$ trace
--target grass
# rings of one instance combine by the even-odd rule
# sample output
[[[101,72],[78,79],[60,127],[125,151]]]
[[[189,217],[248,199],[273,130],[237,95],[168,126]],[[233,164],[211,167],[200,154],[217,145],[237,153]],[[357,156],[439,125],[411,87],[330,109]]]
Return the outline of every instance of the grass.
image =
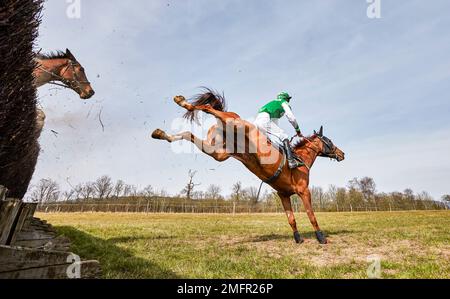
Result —
[[[73,242],[71,250],[85,259],[96,259],[101,262],[104,278],[367,278],[368,256],[375,254],[381,258],[381,278],[450,278],[450,211],[409,211],[402,212],[316,213],[322,229],[328,236],[329,244],[321,245],[316,241],[312,228],[304,214],[297,215],[297,221],[300,232],[306,240],[300,245],[294,243],[291,230],[284,214],[252,214],[240,215],[212,214],[169,214],[103,213],[67,213],[37,214],[41,218],[46,219],[55,226],[59,233],[69,237]]]

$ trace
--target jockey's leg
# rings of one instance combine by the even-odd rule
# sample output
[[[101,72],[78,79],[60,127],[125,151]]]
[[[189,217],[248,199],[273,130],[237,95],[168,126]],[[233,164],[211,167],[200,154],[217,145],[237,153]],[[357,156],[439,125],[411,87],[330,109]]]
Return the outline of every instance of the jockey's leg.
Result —
[[[288,165],[290,169],[294,169],[302,165],[294,158],[293,154],[288,135],[274,122],[271,122],[270,127],[270,134],[275,136],[280,140],[281,140],[285,149],[288,162]]]
[[[285,147],[288,163],[288,165],[290,169],[294,169],[302,165],[294,158],[292,150],[289,139],[284,139],[283,141],[284,149]]]
[[[270,129],[270,115],[267,113],[263,112],[258,114],[254,122],[254,125],[261,131],[265,134],[268,135],[268,133]]]

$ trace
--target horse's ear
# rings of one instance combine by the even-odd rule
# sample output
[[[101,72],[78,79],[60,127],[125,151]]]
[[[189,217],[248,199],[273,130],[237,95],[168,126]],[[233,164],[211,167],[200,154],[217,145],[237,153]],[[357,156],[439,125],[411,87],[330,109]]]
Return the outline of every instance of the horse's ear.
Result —
[[[319,136],[323,136],[323,126],[321,126],[321,127],[318,134]]]
[[[68,58],[72,60],[76,60],[72,53],[71,53],[69,49],[66,48],[66,54]]]

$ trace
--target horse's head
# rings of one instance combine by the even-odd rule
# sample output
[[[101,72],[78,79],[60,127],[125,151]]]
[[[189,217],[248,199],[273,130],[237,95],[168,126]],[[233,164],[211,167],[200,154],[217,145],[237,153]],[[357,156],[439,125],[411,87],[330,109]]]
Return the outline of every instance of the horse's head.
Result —
[[[319,156],[332,158],[338,160],[336,161],[341,161],[345,159],[345,153],[336,146],[333,143],[330,139],[323,135],[323,127],[322,125],[319,131],[319,132],[314,131],[314,134],[313,139],[317,139],[318,140],[318,144],[320,144],[320,149]]]
[[[88,99],[93,96],[95,92],[91,86],[90,82],[88,80],[83,67],[76,59],[70,51],[66,48],[66,56],[68,61],[66,65],[61,69],[60,73],[63,83],[73,90],[79,94],[80,98],[84,99]]]

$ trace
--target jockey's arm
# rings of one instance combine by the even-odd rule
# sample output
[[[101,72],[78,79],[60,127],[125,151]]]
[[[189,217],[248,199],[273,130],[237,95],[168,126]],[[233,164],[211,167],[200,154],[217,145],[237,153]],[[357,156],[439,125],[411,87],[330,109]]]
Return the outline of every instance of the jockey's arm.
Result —
[[[288,120],[294,128],[296,130],[297,134],[301,134],[301,132],[299,126],[293,113],[291,109],[287,103],[283,103],[282,106],[285,112],[285,114]]]

